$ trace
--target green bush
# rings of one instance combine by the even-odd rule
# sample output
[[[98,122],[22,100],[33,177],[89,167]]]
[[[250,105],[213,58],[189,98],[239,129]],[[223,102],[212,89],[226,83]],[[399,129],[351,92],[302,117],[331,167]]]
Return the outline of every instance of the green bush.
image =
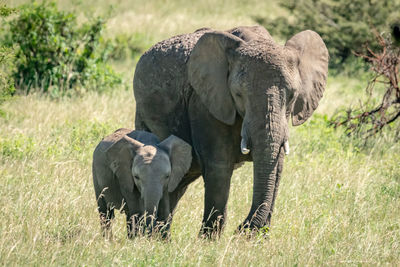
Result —
[[[12,75],[13,71],[15,71],[14,58],[14,54],[12,49],[4,46],[0,44],[0,105],[10,97],[14,94],[15,90],[14,85],[14,81]],[[14,9],[8,8],[5,6],[0,6],[0,17],[5,17],[9,15],[15,11]]]
[[[106,56],[113,60],[123,60],[128,58],[132,59],[136,59],[140,57],[140,56],[147,48],[151,46],[151,41],[146,39],[144,35],[137,33],[133,35],[120,34],[111,39],[105,40],[103,45],[106,52]]]
[[[1,2],[0,3],[0,17],[6,17],[15,12],[16,10],[14,8],[10,8],[6,6],[6,5]]]
[[[34,88],[56,95],[64,94],[69,88],[77,91],[86,90],[94,90],[103,91],[121,83],[121,79],[106,63],[106,58],[104,52],[98,49],[104,22],[101,18],[92,19],[80,26],[77,23],[76,16],[72,13],[59,11],[55,3],[35,3],[22,6],[18,17],[9,22],[9,33],[7,37],[8,44],[18,46],[15,53],[16,61],[16,71],[14,75],[17,89],[21,89],[29,92]]]
[[[12,73],[15,69],[15,66],[13,62],[14,58],[13,52],[11,49],[4,47],[0,47],[0,105],[11,96],[14,94],[15,90],[14,85],[14,81],[12,77]]]
[[[265,26],[273,35],[277,35],[284,38],[289,38],[296,33],[303,30],[311,29],[319,33],[327,45],[331,57],[330,66],[336,68],[341,67],[343,63],[347,61],[351,58],[352,52],[365,52],[365,43],[373,50],[379,46],[373,31],[371,29],[375,28],[379,32],[389,32],[391,23],[399,17],[400,4],[400,0],[351,0],[281,0],[280,5],[291,14],[288,16],[280,16],[274,19],[268,19],[265,17],[260,17],[254,18],[257,22]]]
[[[0,137],[0,156],[5,157],[7,157],[15,159],[22,159],[33,155],[35,151],[35,147],[36,145],[33,139],[22,134],[17,134],[10,137]]]

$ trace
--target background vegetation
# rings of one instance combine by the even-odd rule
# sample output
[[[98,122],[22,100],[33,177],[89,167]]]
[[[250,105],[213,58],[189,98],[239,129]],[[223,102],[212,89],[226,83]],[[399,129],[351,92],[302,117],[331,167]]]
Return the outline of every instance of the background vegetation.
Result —
[[[247,239],[233,234],[234,230],[247,214],[251,203],[252,189],[252,164],[248,163],[234,172],[228,208],[228,220],[225,231],[220,240],[213,242],[197,239],[203,208],[203,183],[201,179],[192,184],[179,204],[172,228],[172,238],[169,243],[141,238],[127,241],[124,216],[117,214],[114,229],[115,236],[112,242],[104,240],[101,236],[91,176],[91,156],[94,148],[102,137],[120,127],[133,127],[135,106],[131,85],[135,63],[142,52],[155,42],[173,35],[191,31],[206,26],[221,29],[254,24],[256,18],[274,19],[280,16],[294,16],[274,1],[239,1],[235,0],[211,1],[156,0],[152,1],[95,0],[81,1],[58,1],[58,10],[43,16],[65,16],[74,21],[68,29],[79,35],[86,31],[96,33],[95,52],[85,59],[93,68],[99,64],[120,77],[121,83],[111,83],[98,91],[94,86],[99,78],[77,82],[70,88],[80,94],[55,94],[54,83],[46,89],[44,85],[34,84],[29,95],[22,87],[17,86],[18,92],[1,105],[0,129],[0,264],[9,266],[32,265],[138,265],[142,266],[187,265],[253,266],[278,265],[353,265],[400,264],[400,188],[400,150],[398,124],[384,129],[382,133],[366,141],[356,136],[347,137],[343,129],[333,130],[328,119],[339,109],[355,106],[367,97],[364,93],[367,82],[373,76],[352,64],[342,66],[352,71],[336,72],[328,78],[328,86],[320,105],[310,121],[290,130],[291,154],[287,157],[270,233],[267,238]],[[14,42],[4,44],[9,61],[0,61],[0,76],[11,80],[21,59],[13,59],[21,48]],[[20,15],[34,10],[26,7],[6,16],[7,21],[17,21]],[[77,39],[60,37],[61,31],[55,30],[53,35],[62,38],[63,47],[73,47]],[[379,101],[383,89],[378,86],[371,96]],[[4,2],[10,7],[17,7],[26,1]],[[7,23],[2,23],[2,40],[9,40],[5,31]],[[286,38],[275,32],[275,36],[282,44]],[[68,64],[75,67],[75,54]],[[101,26],[102,30],[93,30],[92,25]],[[97,17],[106,18],[98,25]],[[13,82],[6,82],[10,86],[0,88],[12,88]],[[268,30],[273,31],[269,25],[264,24]],[[52,42],[42,41],[46,46]],[[22,42],[30,41],[21,37]]]
[[[329,67],[342,70],[345,63],[349,64],[350,62],[355,60],[353,53],[356,52],[361,53],[366,51],[366,45],[373,50],[377,50],[381,47],[374,33],[373,28],[386,35],[390,34],[390,25],[399,20],[398,10],[400,9],[400,1],[396,0],[367,1],[363,0],[354,0],[350,2],[347,0],[282,0],[278,4],[291,15],[278,15],[273,18],[266,16],[255,17],[256,21],[265,26],[271,28],[271,33],[280,36],[285,39],[289,38],[298,32],[306,28],[312,28],[319,33],[324,40],[329,49],[331,58]]]
[[[0,45],[0,105],[10,97],[15,91],[14,84],[14,80],[12,76],[15,70],[14,59],[14,51],[10,48],[6,46],[1,42]],[[0,20],[3,18],[8,16],[14,12],[14,10],[5,6],[0,5]],[[1,108],[0,111],[1,113]]]
[[[58,10],[54,2],[45,2],[41,4],[36,3],[20,6],[14,19],[9,20],[4,29],[8,32],[3,35],[3,41],[9,48],[14,48],[16,69],[13,74],[14,81],[17,88],[27,93],[34,89],[57,96],[61,95],[71,88],[76,91],[87,90],[95,90],[100,92],[113,87],[120,83],[120,79],[105,62],[107,49],[99,49],[101,34],[104,23],[102,18],[92,18],[78,27],[75,13]]]

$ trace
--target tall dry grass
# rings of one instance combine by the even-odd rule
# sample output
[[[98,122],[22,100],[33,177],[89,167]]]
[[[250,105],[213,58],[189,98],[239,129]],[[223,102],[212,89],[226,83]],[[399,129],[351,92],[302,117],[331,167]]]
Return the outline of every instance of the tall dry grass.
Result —
[[[270,234],[265,238],[248,239],[232,234],[247,213],[251,203],[252,178],[252,164],[248,163],[234,172],[228,208],[228,220],[225,231],[220,240],[214,242],[198,239],[197,234],[200,227],[203,205],[203,185],[201,179],[192,184],[179,204],[172,228],[172,238],[170,242],[163,242],[141,238],[127,241],[124,215],[117,214],[114,229],[115,236],[112,242],[105,241],[101,236],[91,177],[91,154],[96,144],[103,136],[120,127],[133,126],[134,102],[130,91],[119,90],[112,94],[105,95],[89,94],[81,98],[67,99],[58,102],[34,95],[20,97],[5,105],[6,117],[0,119],[0,204],[0,257],[2,265],[112,265],[222,265],[226,266],[263,265],[366,264],[387,263],[395,265],[399,263],[400,223],[398,212],[400,205],[400,168],[398,163],[400,158],[400,145],[392,142],[390,135],[377,138],[368,150],[360,148],[358,139],[351,140],[327,127],[323,117],[318,115],[304,126],[291,129],[291,153],[287,158]]]

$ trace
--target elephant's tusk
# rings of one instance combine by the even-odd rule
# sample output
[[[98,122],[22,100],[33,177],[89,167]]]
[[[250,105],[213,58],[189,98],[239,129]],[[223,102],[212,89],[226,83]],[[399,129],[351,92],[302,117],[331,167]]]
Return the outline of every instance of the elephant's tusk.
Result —
[[[289,143],[287,139],[284,143],[284,150],[286,155],[289,155],[290,150],[289,147]]]
[[[242,137],[241,144],[241,150],[242,154],[248,154],[250,151],[251,150],[247,148],[247,146],[246,142]]]

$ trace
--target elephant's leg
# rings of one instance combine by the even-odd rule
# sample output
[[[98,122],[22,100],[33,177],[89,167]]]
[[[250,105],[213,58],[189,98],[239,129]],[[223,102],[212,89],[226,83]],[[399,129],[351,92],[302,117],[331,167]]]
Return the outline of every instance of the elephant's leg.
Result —
[[[102,188],[98,185],[96,173],[94,172],[93,171],[95,190],[95,192],[100,220],[100,222],[102,235],[108,239],[112,238],[111,224],[114,217],[114,207],[108,204],[105,199],[105,191],[109,189],[108,188],[100,189]]]
[[[226,217],[226,205],[228,200],[231,178],[233,167],[228,163],[226,164],[208,164],[205,166],[203,175],[205,186],[205,196],[203,220],[202,229],[200,234],[206,237],[214,238],[219,236],[224,225]]]
[[[127,227],[127,234],[128,238],[131,238],[136,237],[139,231],[139,219],[141,215],[139,214],[134,214],[132,215],[128,214],[126,215]]]
[[[132,238],[136,236],[138,234],[140,226],[140,219],[142,215],[143,215],[141,211],[143,210],[139,191],[135,188],[133,192],[134,193],[125,193],[125,198],[124,196],[125,201],[124,212],[125,210],[127,225],[127,234],[128,238]]]
[[[168,191],[167,191],[163,193],[163,196],[159,204],[157,214],[157,219],[155,227],[155,232],[159,233],[161,237],[161,238],[166,239],[169,237],[169,232],[171,220],[172,214],[171,216],[170,207],[169,195]]]
[[[200,99],[195,94],[191,99],[189,105],[189,112],[192,134],[192,145],[201,166],[201,170],[205,185],[205,192],[203,222],[201,234],[207,237],[217,237],[223,228],[226,216],[226,206],[229,194],[230,184],[234,162],[237,162],[238,153],[240,153],[240,133],[241,127],[239,118],[233,126],[227,125],[215,119],[213,115],[209,113]]]
[[[284,148],[282,145],[278,160],[277,170],[276,177],[274,192],[270,210],[269,214],[268,214],[266,226],[269,227],[270,227],[271,221],[271,219],[275,203],[278,191],[279,183],[280,183],[281,175],[283,168],[284,154],[285,156],[284,150],[283,152]]]
[[[161,237],[164,239],[168,239],[170,235],[170,229],[176,207],[179,201],[187,190],[189,184],[196,180],[201,174],[201,172],[197,170],[196,166],[194,166],[194,170],[187,174],[185,176],[182,181],[178,186],[174,192],[168,193],[168,198],[163,198],[160,202],[159,206],[160,212],[158,216],[157,222],[161,228]],[[168,199],[168,202],[164,201]]]
[[[103,197],[98,198],[98,209],[100,216],[100,222],[102,233],[103,236],[107,239],[112,239],[112,231],[111,227],[112,221],[114,218],[114,208],[108,205],[107,204]]]

